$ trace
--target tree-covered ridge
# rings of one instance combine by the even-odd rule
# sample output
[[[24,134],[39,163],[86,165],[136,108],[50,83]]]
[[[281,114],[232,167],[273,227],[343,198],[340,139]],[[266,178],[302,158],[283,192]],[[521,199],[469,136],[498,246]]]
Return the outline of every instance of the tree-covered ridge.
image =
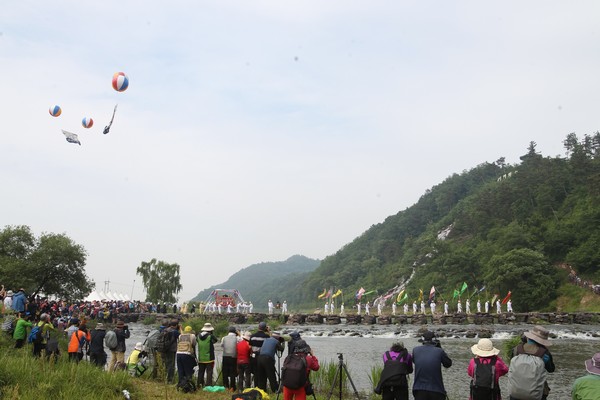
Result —
[[[253,301],[256,311],[266,309],[267,300],[280,301],[286,300],[290,303],[290,297],[285,297],[293,292],[297,285],[305,280],[307,275],[319,266],[320,261],[300,255],[294,255],[284,261],[276,262],[265,262],[251,265],[235,273],[224,283],[212,286],[199,292],[192,301],[205,301],[213,289],[224,288],[233,288],[238,289],[244,298]]]
[[[571,263],[579,273],[596,274],[600,261],[600,133],[579,140],[575,134],[570,134],[565,141],[566,157],[544,157],[536,152],[536,144],[532,142],[518,165],[506,165],[503,158],[493,163],[484,163],[469,171],[453,175],[424,194],[416,204],[372,227],[335,254],[324,259],[320,267],[311,274],[302,286],[302,301],[311,305],[324,288],[342,288],[347,302],[360,287],[383,293],[407,280],[415,267],[414,277],[408,284],[409,301],[416,300],[420,289],[428,293],[431,286],[435,285],[440,296],[451,298],[453,290],[466,281],[472,294],[474,288],[488,288],[480,295],[491,296],[497,293],[503,296],[511,289],[519,311],[551,308],[559,281],[555,263]],[[438,234],[447,228],[448,234],[444,241],[438,238]]]

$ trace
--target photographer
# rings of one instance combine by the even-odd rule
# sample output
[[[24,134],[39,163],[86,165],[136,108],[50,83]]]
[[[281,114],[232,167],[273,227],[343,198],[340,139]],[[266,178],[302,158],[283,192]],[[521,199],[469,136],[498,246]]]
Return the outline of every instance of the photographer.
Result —
[[[256,382],[256,386],[266,391],[266,384],[268,378],[272,393],[277,392],[279,386],[277,379],[275,365],[275,357],[277,352],[283,352],[285,347],[284,340],[278,332],[272,332],[269,338],[265,339],[261,347],[257,361]]]
[[[130,337],[130,333],[127,325],[122,320],[118,320],[116,327],[114,330],[117,338],[117,345],[115,349],[111,349],[111,359],[109,365],[109,371],[113,371],[117,363],[121,363],[119,365],[125,366],[125,361],[124,356],[126,348],[125,340]]]
[[[446,392],[443,381],[441,366],[448,368],[452,365],[452,361],[441,347],[440,343],[436,338],[434,333],[430,331],[426,331],[421,340],[423,344],[413,349],[413,359],[415,375],[414,374],[413,395],[415,400],[446,400]]]

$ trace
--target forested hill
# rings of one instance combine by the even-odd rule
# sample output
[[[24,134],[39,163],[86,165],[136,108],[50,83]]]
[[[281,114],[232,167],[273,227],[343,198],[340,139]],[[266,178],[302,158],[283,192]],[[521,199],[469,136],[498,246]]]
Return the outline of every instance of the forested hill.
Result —
[[[467,283],[468,291],[463,297],[485,287],[478,295],[490,298],[496,293],[503,297],[511,290],[516,311],[552,309],[556,307],[557,288],[567,277],[554,265],[565,262],[572,264],[578,273],[599,279],[598,268],[600,264],[600,132],[580,140],[572,133],[564,141],[566,157],[545,157],[537,152],[533,141],[517,165],[506,164],[502,158],[493,163],[485,163],[460,174],[455,174],[425,193],[416,204],[372,227],[334,254],[324,259],[319,267],[307,277],[305,282],[288,295],[288,299],[308,307],[318,304],[317,297],[325,288],[342,289],[345,303],[353,303],[355,294],[359,288],[375,292],[368,299],[372,300],[376,294],[384,294],[407,281],[414,270],[414,275],[407,284],[408,301],[417,300],[420,289],[424,290],[426,300],[432,285],[437,289],[437,296],[452,301],[452,292]]]
[[[455,302],[453,292],[467,286],[461,297],[472,296],[490,299],[497,293],[502,298],[511,290],[514,311],[553,310],[562,307],[557,301],[559,290],[564,294],[568,272],[556,266],[565,263],[572,265],[579,275],[595,282],[600,281],[600,132],[579,139],[575,134],[568,135],[564,142],[566,157],[546,157],[536,152],[536,144],[532,141],[517,165],[506,164],[503,158],[451,176],[429,190],[412,206],[373,226],[338,251],[321,262],[296,255],[284,263],[298,265],[310,261],[307,269],[283,267],[282,263],[264,263],[248,267],[237,273],[221,286],[239,289],[245,298],[253,301],[256,311],[262,311],[270,297],[274,301],[287,300],[291,311],[309,310],[324,303],[317,298],[325,290],[342,291],[336,302],[344,301],[347,307],[354,303],[354,294],[362,287],[368,293],[362,302],[389,293],[397,293],[405,287],[408,302],[417,300],[422,289],[426,301],[431,287],[435,285],[437,299]],[[571,295],[571,307],[586,309],[580,292]],[[204,301],[214,287],[200,292],[194,300]]]
[[[286,260],[278,262],[265,262],[251,265],[241,270],[233,275],[224,283],[205,289],[198,293],[192,301],[205,301],[213,289],[238,289],[246,301],[253,301],[255,311],[264,311],[270,298],[275,302],[284,300],[283,295],[300,282],[304,281],[310,272],[314,271],[319,265],[321,261],[312,259],[299,255],[294,255]]]

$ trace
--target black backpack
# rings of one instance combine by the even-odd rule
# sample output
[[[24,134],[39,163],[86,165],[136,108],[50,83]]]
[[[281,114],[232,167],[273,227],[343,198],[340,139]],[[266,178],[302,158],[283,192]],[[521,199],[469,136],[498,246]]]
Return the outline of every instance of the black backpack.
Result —
[[[474,358],[475,365],[474,372],[474,377],[471,382],[471,394],[472,400],[493,400],[497,390],[495,383],[495,370],[496,358],[494,355],[489,363],[482,363],[480,358]]]
[[[398,358],[393,358],[389,351],[386,351],[386,360],[384,364],[384,369],[386,373],[382,370],[382,378],[388,375],[391,376],[382,383],[382,387],[399,386],[407,387],[408,383],[406,375],[408,374],[408,367],[406,363],[399,360],[406,360],[408,351],[405,349],[396,357]]]
[[[307,382],[307,366],[306,357],[304,354],[294,353],[287,356],[284,361],[282,369],[282,385],[290,389],[298,389],[305,386]]]
[[[177,390],[179,390],[185,393],[191,393],[196,391],[196,386],[193,379],[187,376],[185,376],[178,382],[177,386]]]
[[[159,333],[157,338],[156,341],[155,349],[159,352],[164,353],[164,352],[168,352],[171,344],[171,330],[170,330],[166,328]]]

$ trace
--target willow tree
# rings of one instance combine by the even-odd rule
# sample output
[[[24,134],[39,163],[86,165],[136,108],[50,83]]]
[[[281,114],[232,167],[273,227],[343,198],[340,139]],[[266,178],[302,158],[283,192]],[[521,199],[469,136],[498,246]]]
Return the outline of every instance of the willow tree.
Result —
[[[148,262],[143,261],[137,269],[137,275],[142,276],[142,282],[146,291],[146,301],[155,303],[159,302],[174,303],[177,301],[177,294],[181,291],[182,287],[180,280],[180,267],[177,263],[171,264],[162,261],[158,261],[154,258]]]

